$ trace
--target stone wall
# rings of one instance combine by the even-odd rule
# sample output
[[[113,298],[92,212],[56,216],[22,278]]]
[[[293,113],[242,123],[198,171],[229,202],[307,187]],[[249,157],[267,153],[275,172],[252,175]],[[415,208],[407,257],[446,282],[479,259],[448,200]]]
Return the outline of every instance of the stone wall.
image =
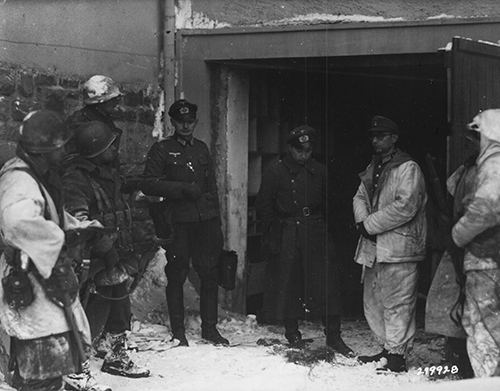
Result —
[[[87,77],[66,75],[44,70],[28,68],[0,62],[0,145],[10,145],[17,140],[19,127],[22,120],[29,111],[39,109],[49,109],[60,113],[65,116],[82,107],[81,94],[81,88]],[[158,103],[159,90],[154,85],[142,83],[120,84],[121,89],[125,94],[121,108],[114,113],[115,122],[124,132],[121,145],[121,154],[125,172],[140,172],[148,149],[154,141],[152,134],[155,121],[155,114]],[[5,151],[9,148],[2,147],[0,151],[0,162],[4,162],[8,156],[1,156],[10,153]]]

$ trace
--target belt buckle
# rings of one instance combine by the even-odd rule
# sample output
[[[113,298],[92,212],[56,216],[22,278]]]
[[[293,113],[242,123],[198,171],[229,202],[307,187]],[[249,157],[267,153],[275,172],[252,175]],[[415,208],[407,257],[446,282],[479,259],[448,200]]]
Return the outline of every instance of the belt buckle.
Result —
[[[303,216],[306,217],[310,216],[311,214],[310,208],[308,207],[303,207],[302,210]]]

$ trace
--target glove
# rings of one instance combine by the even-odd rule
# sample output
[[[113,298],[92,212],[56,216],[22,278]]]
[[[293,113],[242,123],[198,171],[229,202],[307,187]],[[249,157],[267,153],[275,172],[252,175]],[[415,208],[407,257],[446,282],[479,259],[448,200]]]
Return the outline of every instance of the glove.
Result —
[[[356,228],[359,234],[365,238],[373,242],[376,242],[376,235],[371,235],[367,232],[363,222],[361,222],[356,224]]]
[[[201,196],[201,190],[199,186],[195,183],[188,183],[183,185],[182,190],[183,195],[190,200],[194,201],[198,200]]]

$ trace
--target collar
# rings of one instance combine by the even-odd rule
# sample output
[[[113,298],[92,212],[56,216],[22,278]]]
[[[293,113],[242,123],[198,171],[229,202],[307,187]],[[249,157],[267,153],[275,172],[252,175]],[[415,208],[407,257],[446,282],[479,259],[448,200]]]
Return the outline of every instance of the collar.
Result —
[[[190,144],[192,147],[194,144],[194,139],[193,135],[190,139],[191,140],[187,140],[177,134],[174,135],[174,136],[177,142],[181,144],[184,148],[187,144]]]
[[[310,174],[315,174],[315,170],[313,166],[312,165],[312,158],[311,158],[302,165],[296,162],[289,153],[287,153],[282,160],[284,164],[289,170],[292,174],[296,175],[301,169],[303,169],[307,170]]]

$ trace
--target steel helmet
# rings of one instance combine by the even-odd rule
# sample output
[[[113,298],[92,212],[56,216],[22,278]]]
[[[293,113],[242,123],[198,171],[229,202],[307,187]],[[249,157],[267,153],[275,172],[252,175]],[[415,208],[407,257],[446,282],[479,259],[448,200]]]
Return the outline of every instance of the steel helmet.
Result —
[[[61,117],[55,112],[48,110],[41,110],[28,113],[21,124],[19,132],[20,132],[19,143],[27,153],[44,153],[51,152],[60,148],[66,144],[71,138],[73,134],[66,126]]]
[[[87,105],[102,103],[123,95],[123,94],[119,89],[116,83],[109,77],[101,75],[94,75],[84,83],[83,89],[83,93],[84,103]]]
[[[80,155],[88,158],[92,158],[99,155],[109,148],[118,137],[120,135],[103,122],[97,121],[90,121],[80,125],[76,131],[75,139],[76,149]]]

